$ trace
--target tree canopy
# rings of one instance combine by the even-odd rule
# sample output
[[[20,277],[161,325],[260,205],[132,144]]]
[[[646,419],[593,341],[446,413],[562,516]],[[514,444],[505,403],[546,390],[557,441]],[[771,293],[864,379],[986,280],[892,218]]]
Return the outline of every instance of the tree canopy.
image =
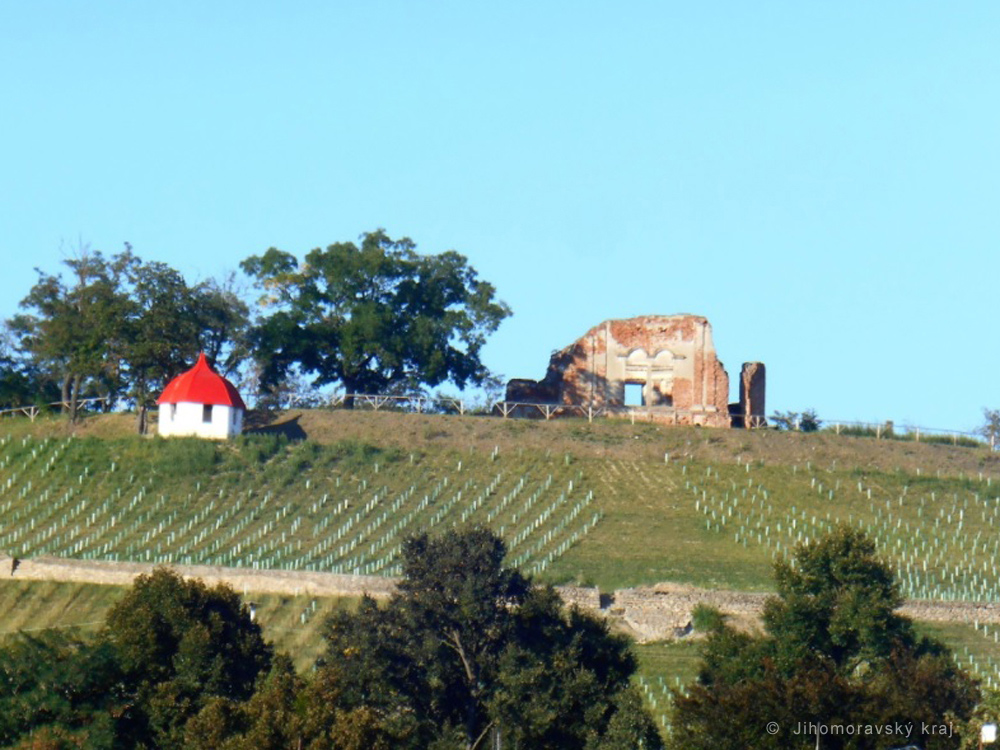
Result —
[[[272,651],[236,593],[226,585],[209,588],[199,580],[187,581],[166,568],[157,568],[152,574],[139,576],[134,585],[110,611],[97,638],[88,641],[58,630],[18,635],[0,644],[0,745],[6,747],[187,748],[184,735],[188,723],[204,708],[220,700],[247,701],[253,696],[260,676],[268,674]]]
[[[814,748],[819,730],[822,748],[876,749],[915,744],[927,749],[959,747],[958,730],[977,702],[979,692],[975,682],[956,665],[945,645],[915,633],[912,622],[894,612],[902,601],[892,569],[875,554],[874,542],[857,530],[843,526],[823,539],[798,546],[791,562],[777,562],[775,572],[778,595],[766,604],[763,635],[751,635],[720,624],[707,639],[698,680],[685,695],[675,695],[672,723],[675,748]]]
[[[498,735],[504,746],[559,750],[589,750],[660,746],[659,735],[628,683],[637,665],[624,637],[610,634],[605,624],[575,610],[565,613],[554,590],[531,587],[529,579],[503,565],[505,550],[502,540],[483,528],[434,538],[422,534],[407,541],[404,551],[404,577],[398,593],[383,607],[367,599],[356,613],[334,615],[327,629],[329,644],[323,663],[339,680],[343,708],[369,711],[378,717],[386,746],[405,748],[481,748]]]
[[[128,594],[110,610],[100,640],[109,646],[120,673],[119,688],[126,706],[119,723],[119,734],[133,742],[163,748],[184,748],[183,734],[186,723],[213,696],[247,700],[253,693],[257,678],[270,667],[272,649],[264,640],[259,625],[250,620],[249,611],[229,586],[208,587],[199,580],[187,581],[168,569],[160,568],[147,576],[140,576]]]
[[[72,285],[66,285],[60,275],[51,275],[38,270],[39,280],[20,304],[27,312],[11,319],[11,328],[20,337],[20,346],[30,353],[36,365],[60,383],[63,401],[71,404],[70,415],[75,418],[76,402],[86,379],[114,379],[118,365],[110,353],[121,337],[112,330],[124,317],[120,290],[127,261],[124,257],[109,262],[98,252],[83,251],[79,256],[65,261],[74,278]]]
[[[465,257],[452,250],[435,255],[418,255],[415,243],[407,238],[393,240],[381,229],[362,235],[360,245],[346,241],[308,252],[301,262],[289,253],[271,247],[264,255],[248,257],[240,266],[265,292],[260,302],[267,313],[254,331],[255,348],[262,368],[262,382],[267,386],[278,383],[296,366],[313,376],[315,385],[339,384],[349,393],[373,393],[438,385],[449,380],[459,387],[480,383],[490,374],[480,359],[485,340],[511,312],[506,304],[496,299],[494,286],[480,279]]]
[[[1000,410],[993,410],[983,407],[983,416],[984,422],[978,430],[978,434],[982,435],[988,442],[991,448],[995,448],[1000,439]]]
[[[20,406],[52,403],[59,398],[59,390],[51,380],[46,378],[39,368],[16,353],[9,330],[5,329],[0,336],[0,408],[7,406]]]
[[[140,412],[140,431],[145,408],[169,379],[190,365],[201,350],[225,369],[231,369],[245,353],[244,335],[249,324],[249,309],[231,289],[212,280],[191,286],[178,271],[161,262],[143,262],[129,247],[108,259],[99,251],[84,250],[64,263],[71,270],[70,280],[38,270],[39,280],[20,304],[25,311],[9,321],[21,349],[29,354],[33,367],[58,383],[71,417],[75,418],[77,400],[89,384],[93,393],[115,400],[126,397]]]

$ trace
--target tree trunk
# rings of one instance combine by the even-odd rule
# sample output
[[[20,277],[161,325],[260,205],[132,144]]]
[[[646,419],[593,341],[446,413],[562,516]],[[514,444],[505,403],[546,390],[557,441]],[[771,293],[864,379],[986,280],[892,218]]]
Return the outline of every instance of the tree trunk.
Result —
[[[72,388],[70,400],[70,422],[74,424],[77,422],[78,416],[78,407],[79,393],[82,382],[82,376],[78,374],[73,377]]]
[[[145,435],[147,430],[148,406],[147,408],[148,396],[145,379],[141,375],[137,380],[134,393],[137,413],[137,432],[141,435]]]
[[[69,373],[66,373],[62,379],[61,388],[61,400],[60,409],[62,414],[69,417],[70,384],[73,376]]]
[[[357,387],[355,381],[343,378],[342,381],[345,391],[345,397],[342,406],[346,409],[355,409],[355,400],[353,396],[357,391]]]

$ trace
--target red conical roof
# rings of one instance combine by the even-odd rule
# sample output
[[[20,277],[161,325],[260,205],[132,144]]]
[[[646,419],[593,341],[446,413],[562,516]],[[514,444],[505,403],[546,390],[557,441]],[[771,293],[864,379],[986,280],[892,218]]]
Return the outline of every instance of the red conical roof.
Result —
[[[174,378],[166,387],[158,399],[157,404],[186,402],[216,405],[226,405],[246,410],[246,406],[235,387],[226,379],[215,372],[208,363],[204,353],[200,353],[196,364],[189,370]]]

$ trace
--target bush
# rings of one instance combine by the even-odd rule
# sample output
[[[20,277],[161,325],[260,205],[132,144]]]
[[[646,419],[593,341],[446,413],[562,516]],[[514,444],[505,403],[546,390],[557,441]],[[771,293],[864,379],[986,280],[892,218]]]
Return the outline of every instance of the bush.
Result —
[[[820,429],[822,422],[818,417],[817,412],[813,409],[809,409],[800,413],[792,411],[784,412],[774,412],[770,417],[771,422],[779,429],[790,431],[815,432]]]
[[[721,628],[725,622],[725,616],[721,611],[714,607],[701,603],[696,606],[692,612],[692,625],[695,631],[703,633],[713,632]]]

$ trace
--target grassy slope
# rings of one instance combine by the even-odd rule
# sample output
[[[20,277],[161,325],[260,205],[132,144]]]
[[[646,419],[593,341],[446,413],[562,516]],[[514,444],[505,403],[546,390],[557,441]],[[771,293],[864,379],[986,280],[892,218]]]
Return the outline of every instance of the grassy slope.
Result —
[[[32,632],[49,628],[73,628],[85,633],[95,633],[101,626],[108,611],[125,594],[125,588],[111,585],[5,580],[0,579],[0,639],[18,631]],[[323,647],[321,633],[323,622],[334,610],[354,609],[359,599],[348,597],[333,597],[285,596],[274,594],[255,594],[251,597],[257,608],[257,616],[266,637],[277,649],[291,654],[298,669],[304,671],[313,666]]]
[[[275,449],[259,438],[240,445],[216,445],[193,441],[149,441],[128,436],[133,424],[129,416],[96,417],[78,431],[106,439],[64,441],[64,423],[7,419],[0,427],[9,459],[0,479],[14,472],[14,487],[0,493],[10,506],[0,522],[0,548],[12,553],[149,559],[274,566],[356,569],[358,562],[391,573],[393,538],[385,540],[391,517],[369,535],[359,535],[355,554],[338,555],[341,543],[377,517],[362,507],[381,488],[380,508],[412,488],[415,498],[432,493],[445,478],[450,484],[396,536],[420,528],[458,523],[480,521],[527,474],[528,486],[491,524],[511,537],[522,529],[531,537],[521,548],[529,563],[540,561],[595,511],[604,515],[597,527],[538,571],[550,580],[595,583],[605,590],[672,579],[710,587],[768,589],[773,555],[842,519],[871,529],[908,576],[913,595],[968,596],[994,592],[996,576],[990,561],[997,548],[986,546],[996,520],[992,479],[998,459],[984,450],[835,436],[673,428],[614,421],[526,421],[382,413],[302,412],[288,415],[266,429],[308,440]],[[533,555],[528,549],[553,522],[542,520],[537,533],[524,528],[575,481],[568,503],[553,511],[556,518],[590,491],[593,502]],[[365,519],[329,549],[308,554],[345,519],[357,511]],[[72,539],[31,540],[31,518],[51,528],[82,526]],[[89,546],[83,538],[86,527],[99,527],[117,513],[118,525]],[[540,498],[527,514],[515,520],[516,506],[535,491]],[[236,502],[243,504],[219,530],[207,527]],[[69,490],[76,494],[50,516],[38,515]],[[275,549],[257,549],[284,533],[289,541]],[[384,547],[360,558],[373,539]],[[47,472],[45,451],[59,453]],[[351,504],[350,513],[335,513],[339,502]],[[251,517],[265,496],[270,504]],[[468,507],[480,495],[483,508]],[[540,487],[551,474],[553,488]],[[272,508],[288,514],[269,518]],[[333,500],[316,508],[323,495]],[[45,449],[37,439],[51,438]]]
[[[530,485],[497,520],[507,530],[519,528],[510,511],[551,473],[556,490],[544,491],[532,514],[574,480],[573,498],[593,493],[591,508],[603,514],[599,524],[539,573],[544,580],[596,583],[604,590],[668,580],[720,588],[769,589],[771,560],[802,538],[816,535],[840,519],[869,528],[900,571],[911,596],[997,599],[998,457],[982,449],[885,441],[834,435],[705,430],[603,421],[592,424],[577,420],[542,422],[383,413],[303,412],[284,416],[264,430],[308,441],[276,446],[256,437],[241,444],[210,445],[193,441],[152,441],[131,437],[132,419],[119,416],[92,418],[76,429],[76,439],[39,482],[50,482],[53,497],[73,483],[87,487],[94,501],[77,515],[84,519],[123,488],[126,501],[145,486],[135,511],[147,510],[146,517],[132,515],[132,557],[140,557],[156,544],[169,553],[169,528],[180,537],[185,516],[198,529],[249,489],[258,500],[271,492],[270,509],[289,507],[292,513],[268,531],[265,517],[246,523],[243,535],[276,536],[298,515],[305,545],[316,542],[307,532],[330,509],[311,510],[320,494],[363,500],[381,486],[390,499],[414,485],[422,494],[446,477],[466,494],[437,524],[458,523],[457,512],[481,495],[485,506],[470,513],[468,521],[477,521],[527,473]],[[26,626],[92,624],[119,594],[102,587],[2,582],[0,586],[0,632]],[[39,470],[45,459],[27,460],[28,451],[49,437],[48,450],[66,439],[67,427],[59,421],[6,420],[0,423],[12,461],[0,471],[0,484],[24,462],[20,484],[0,497],[12,505],[0,518],[0,537],[30,522],[30,504],[42,487],[24,491],[25,476]],[[270,636],[305,668],[319,652],[318,613],[352,602],[318,600],[316,615],[311,600],[261,596],[261,620]],[[655,712],[663,710],[664,689],[693,675],[698,646],[690,642],[639,646],[644,690]],[[1000,655],[996,634],[970,625],[926,626],[989,680]],[[404,531],[425,527],[432,519],[429,509]],[[160,523],[168,525],[149,542],[142,538]]]

